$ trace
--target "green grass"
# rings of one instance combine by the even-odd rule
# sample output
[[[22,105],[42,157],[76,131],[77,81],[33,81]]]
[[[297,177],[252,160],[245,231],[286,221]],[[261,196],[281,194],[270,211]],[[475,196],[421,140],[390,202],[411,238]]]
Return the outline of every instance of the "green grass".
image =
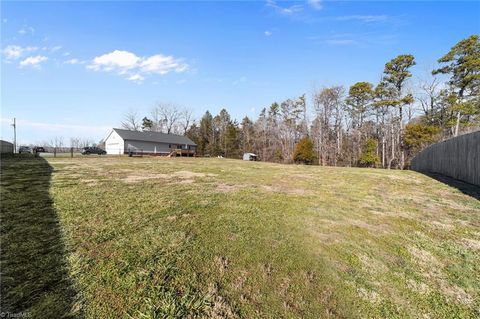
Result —
[[[480,316],[480,202],[455,189],[416,172],[286,165],[221,159],[97,157],[4,160],[2,166],[2,308],[12,312],[27,311],[50,318],[52,314],[91,318],[163,318],[186,317],[222,318],[355,318],[472,318]]]

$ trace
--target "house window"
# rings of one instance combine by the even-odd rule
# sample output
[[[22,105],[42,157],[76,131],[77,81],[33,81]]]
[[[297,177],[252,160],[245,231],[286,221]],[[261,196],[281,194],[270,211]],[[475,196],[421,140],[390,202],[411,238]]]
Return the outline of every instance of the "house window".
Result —
[[[171,144],[169,144],[169,148],[172,148]]]

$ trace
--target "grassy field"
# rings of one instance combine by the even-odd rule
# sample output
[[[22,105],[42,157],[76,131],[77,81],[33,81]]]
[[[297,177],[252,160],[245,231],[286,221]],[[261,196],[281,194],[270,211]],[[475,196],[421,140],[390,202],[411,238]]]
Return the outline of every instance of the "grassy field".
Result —
[[[173,318],[178,317],[233,318],[472,318],[480,316],[480,202],[451,187],[416,172],[286,165],[221,159],[185,159],[109,157],[76,157],[68,158],[2,160],[1,242],[2,292],[2,311],[27,311],[36,318],[71,317],[102,318]]]

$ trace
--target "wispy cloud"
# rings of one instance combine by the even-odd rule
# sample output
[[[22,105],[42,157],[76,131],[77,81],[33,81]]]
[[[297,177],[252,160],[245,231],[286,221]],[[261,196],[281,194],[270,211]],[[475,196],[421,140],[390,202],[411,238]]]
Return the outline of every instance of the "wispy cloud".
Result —
[[[341,21],[357,21],[365,23],[368,23],[383,22],[389,19],[389,15],[350,15],[348,16],[341,16],[336,18],[336,20]]]
[[[87,62],[77,59],[78,58],[74,58],[64,61],[64,64],[69,64],[73,65],[80,64],[84,64]]]
[[[267,0],[266,3],[267,6],[275,10],[277,13],[285,15],[290,15],[303,11],[304,7],[302,4],[297,4],[286,7],[283,7],[277,4],[278,3],[274,0]]]
[[[238,84],[247,82],[247,77],[245,76],[243,76],[238,79],[232,82],[233,85],[238,85]]]
[[[7,60],[13,60],[17,59],[21,57],[26,53],[31,52],[38,50],[38,48],[36,47],[23,47],[16,45],[7,45],[2,51],[3,54]]]
[[[322,9],[322,0],[307,0],[307,2],[313,9],[318,10]]]
[[[310,36],[306,37],[306,39],[323,43],[328,45],[339,46],[346,46],[351,45],[365,48],[373,46],[386,45],[394,44],[397,40],[397,34],[384,34],[381,32],[360,32],[358,33],[346,33],[332,34],[329,36]]]
[[[94,58],[86,68],[96,71],[113,72],[124,76],[129,80],[138,82],[145,80],[145,75],[154,74],[164,75],[171,72],[180,73],[186,71],[189,66],[181,59],[171,56],[167,56],[160,54],[144,57],[137,56],[136,54],[128,51],[116,50]]]
[[[51,52],[55,52],[63,48],[61,47],[63,46],[58,45],[58,46],[51,47],[50,50]]]
[[[138,82],[140,83],[145,79],[142,75],[138,74],[134,74],[130,76],[127,79],[134,82]]]
[[[33,35],[35,33],[35,29],[34,28],[30,26],[25,25],[19,30],[18,31],[18,32],[20,35],[31,34]]]
[[[324,42],[331,45],[354,45],[359,43],[355,40],[351,39],[329,39]]]
[[[41,63],[42,63],[48,60],[49,59],[45,56],[37,55],[39,56],[32,56],[27,58],[20,62],[20,67],[28,67],[39,68]]]
[[[264,33],[264,35],[268,37],[272,35],[272,32],[268,30],[267,29]]]

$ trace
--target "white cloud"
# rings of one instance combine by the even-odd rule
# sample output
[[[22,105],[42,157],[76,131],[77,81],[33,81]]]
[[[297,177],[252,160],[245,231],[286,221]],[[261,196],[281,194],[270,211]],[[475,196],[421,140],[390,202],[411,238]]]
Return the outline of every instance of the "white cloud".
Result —
[[[96,71],[118,71],[123,74],[130,69],[137,67],[139,60],[141,59],[134,54],[130,52],[126,51],[115,50],[115,51],[94,58],[92,63],[87,67]]]
[[[24,35],[28,33],[32,34],[33,35],[35,31],[36,30],[32,27],[25,25],[18,31],[19,34]]]
[[[64,64],[69,64],[73,65],[78,64],[84,64],[85,62],[75,58],[71,58],[73,59],[70,59],[64,62]]]
[[[174,71],[178,73],[183,72],[188,68],[188,66],[172,56],[164,56],[160,54],[145,58],[144,58],[140,64],[141,70],[144,72],[161,74],[162,75],[166,74],[172,71]]]
[[[54,52],[59,50],[63,47],[61,46],[55,46],[49,49],[51,50],[49,51]]]
[[[303,11],[304,7],[303,6],[298,4],[287,7],[283,7],[279,6],[275,0],[267,0],[266,3],[267,6],[272,8],[277,12],[284,15],[290,15]]]
[[[272,35],[272,32],[268,30],[267,29],[264,33],[264,35],[268,37]]]
[[[36,51],[39,48],[35,47],[22,47],[15,45],[9,45],[3,49],[3,55],[4,53],[6,59],[9,60],[17,59],[21,57],[24,53]]]
[[[24,60],[20,62],[20,66],[23,67],[32,66],[30,67],[38,68],[42,62],[47,61],[48,59],[48,58],[44,56],[38,55],[39,56],[35,56],[29,57]]]
[[[171,56],[167,56],[160,54],[144,57],[140,57],[133,53],[128,51],[115,50],[115,51],[96,57],[92,61],[86,68],[96,71],[114,72],[121,75],[125,75],[128,80],[137,81],[141,81],[145,79],[145,75],[150,74],[157,74],[164,75],[171,72],[181,73],[188,69],[188,65],[181,60]]]
[[[134,74],[127,78],[128,80],[136,82],[140,82],[144,80],[145,78],[139,74]]]
[[[247,82],[247,77],[245,76],[243,76],[238,79],[232,82],[233,85],[237,85],[238,84]]]
[[[387,20],[389,16],[385,15],[351,15],[349,16],[345,16],[337,17],[336,19],[340,21],[358,21],[366,23],[382,22]]]
[[[322,0],[307,0],[307,2],[313,9],[318,10],[322,9]]]

